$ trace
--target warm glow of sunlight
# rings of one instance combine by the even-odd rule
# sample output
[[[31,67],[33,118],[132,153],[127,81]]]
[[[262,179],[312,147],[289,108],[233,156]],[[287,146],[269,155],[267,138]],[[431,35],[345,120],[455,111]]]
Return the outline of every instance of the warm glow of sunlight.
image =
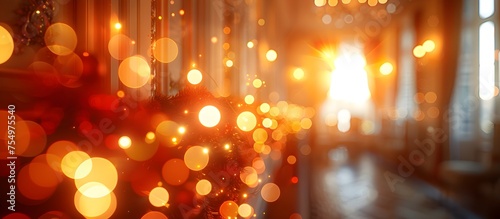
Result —
[[[330,88],[329,93],[329,97],[335,100],[338,100],[355,103],[361,103],[367,101],[371,96],[368,85],[367,73],[364,68],[366,64],[365,57],[359,52],[353,50],[355,49],[345,49],[334,61],[335,70],[332,73]]]

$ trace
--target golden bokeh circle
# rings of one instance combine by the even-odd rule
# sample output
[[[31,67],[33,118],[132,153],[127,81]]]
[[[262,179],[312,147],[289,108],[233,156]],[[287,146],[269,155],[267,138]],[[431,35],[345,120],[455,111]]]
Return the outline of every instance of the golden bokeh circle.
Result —
[[[176,42],[173,40],[169,38],[161,38],[156,41],[154,45],[153,56],[159,61],[163,63],[169,63],[173,61],[177,58],[179,50]]]
[[[237,218],[238,214],[238,206],[236,202],[232,201],[225,201],[220,205],[219,212],[222,218]]]
[[[9,60],[13,53],[14,49],[14,43],[13,38],[9,31],[7,29],[0,25],[0,48],[2,48],[0,51],[0,64],[4,63],[8,60]]]
[[[252,130],[256,127],[257,123],[257,119],[255,115],[251,112],[249,111],[245,111],[241,113],[240,113],[237,118],[237,125],[239,129],[243,131],[248,132]]]
[[[76,171],[75,175],[79,175],[83,166],[84,169],[88,169],[89,163],[90,161],[92,166],[90,171],[85,177],[79,178],[75,178],[75,184],[78,190],[83,189],[82,186],[90,182],[98,182],[103,184],[108,190],[110,193],[116,187],[118,180],[118,176],[116,168],[110,161],[104,158],[100,157],[95,157],[86,160],[80,164]]]
[[[221,114],[218,108],[214,106],[210,105],[207,105],[200,110],[198,117],[201,124],[206,127],[213,127],[217,125],[220,122],[221,118]]]
[[[156,207],[161,207],[166,206],[169,200],[169,194],[167,190],[165,188],[161,187],[154,187],[150,192],[148,196],[148,199],[151,204],[152,205]]]
[[[44,39],[45,43],[50,51],[57,55],[62,55],[62,56],[71,54],[75,49],[77,45],[77,36],[73,28],[68,25],[64,23],[54,23],[47,28],[45,32]]]
[[[188,168],[194,171],[199,171],[205,168],[208,164],[209,160],[209,156],[208,149],[200,146],[193,146],[186,150],[186,151],[184,155],[184,162]]]
[[[280,196],[280,189],[276,184],[272,183],[268,183],[264,185],[261,190],[261,197],[267,202],[275,202]]]
[[[198,181],[196,185],[196,192],[200,195],[206,195],[210,193],[212,189],[212,185],[209,180],[203,179],[199,181]]]
[[[143,57],[139,56],[134,56],[124,59],[120,64],[118,70],[118,76],[121,82],[126,86],[130,88],[139,88],[145,85],[149,80],[151,76],[151,70],[149,65],[147,61]]]

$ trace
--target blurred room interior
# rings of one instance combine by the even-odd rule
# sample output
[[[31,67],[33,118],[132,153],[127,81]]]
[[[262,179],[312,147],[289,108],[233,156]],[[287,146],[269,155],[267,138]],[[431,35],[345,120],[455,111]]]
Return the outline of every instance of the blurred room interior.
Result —
[[[500,3],[495,0],[107,0],[2,0],[0,6],[0,111],[2,126],[8,123],[12,105],[18,118],[18,141],[16,213],[2,209],[4,218],[288,218],[292,219],[343,218],[500,218],[500,65]],[[234,121],[243,136],[248,135],[252,152],[256,154],[248,165],[240,164],[234,176],[244,184],[230,191],[212,181],[208,193],[199,192],[200,180],[211,175],[189,166],[188,153],[180,153],[189,169],[182,185],[169,181],[166,159],[153,154],[145,159],[127,150],[137,124],[137,120],[151,117],[142,111],[157,96],[174,97],[188,87],[205,87],[215,99],[229,99],[236,104],[235,112],[247,111],[251,116],[241,113]],[[89,210],[78,195],[78,177],[69,177],[65,171],[63,155],[53,152],[61,140],[73,141],[76,150],[84,150],[78,139],[99,140],[87,153],[91,157],[105,157],[117,171],[116,183],[111,188],[105,183],[106,195],[90,197],[90,203],[104,197],[111,197],[102,212]],[[114,114],[113,101],[126,104],[135,114],[133,124]],[[166,118],[183,125],[166,112],[151,136],[171,139],[177,145],[177,136],[161,133],[160,126],[169,128]],[[216,124],[204,123],[201,111],[192,119],[205,127],[219,127],[229,115],[219,108]],[[9,129],[3,129],[1,161],[9,163]],[[215,206],[199,204],[226,191],[237,194]],[[157,178],[139,177],[150,184],[134,181],[134,173],[147,170],[158,169]],[[157,188],[168,193],[157,206],[151,198]],[[102,135],[90,135],[94,129],[109,125],[116,129]],[[186,125],[178,129],[179,133],[197,134],[198,128]],[[13,174],[2,162],[2,182]],[[223,157],[211,158],[209,162],[228,166]],[[208,99],[193,95],[193,106]],[[170,153],[176,147],[168,147],[154,152]],[[247,119],[256,117],[256,124],[249,128]],[[83,161],[70,163],[75,172]],[[204,143],[203,153],[216,148]],[[2,186],[2,194],[9,193],[9,186]],[[227,151],[238,144],[224,144]],[[51,156],[60,163],[54,169]]]

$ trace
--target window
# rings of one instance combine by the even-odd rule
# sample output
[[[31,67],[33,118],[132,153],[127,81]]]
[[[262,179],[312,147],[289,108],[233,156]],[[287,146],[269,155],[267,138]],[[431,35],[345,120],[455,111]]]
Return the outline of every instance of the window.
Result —
[[[458,69],[450,113],[448,116],[450,124],[450,159],[457,159],[478,160],[479,150],[486,151],[491,150],[493,137],[493,115],[495,107],[495,98],[498,98],[498,78],[495,77],[498,73],[495,58],[495,51],[499,44],[497,34],[498,24],[496,20],[498,16],[495,8],[499,6],[495,4],[495,0],[480,0],[478,1],[464,0],[463,11],[459,64]]]

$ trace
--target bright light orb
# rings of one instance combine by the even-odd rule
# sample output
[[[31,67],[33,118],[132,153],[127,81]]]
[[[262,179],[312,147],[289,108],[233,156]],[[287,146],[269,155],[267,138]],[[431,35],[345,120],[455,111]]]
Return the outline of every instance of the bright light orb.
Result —
[[[214,106],[210,105],[207,105],[200,110],[198,117],[201,124],[206,127],[213,127],[217,125],[220,122],[221,118],[221,114],[219,110]]]
[[[169,199],[169,195],[168,191],[165,188],[161,187],[154,187],[149,194],[148,199],[149,197],[149,201],[153,206],[158,207],[162,207],[167,205]]]
[[[245,103],[250,105],[250,104],[254,103],[255,99],[253,95],[246,95],[244,99]]]
[[[209,180],[201,179],[196,185],[196,192],[201,195],[206,195],[210,193],[212,189],[212,185]]]
[[[146,143],[150,144],[154,142],[156,138],[156,136],[154,132],[148,132],[145,137],[145,139],[144,139]]]
[[[184,155],[184,162],[188,168],[194,171],[199,171],[205,168],[207,165],[209,161],[209,156],[208,149],[204,148],[200,146],[193,146],[186,150],[186,151]]]
[[[254,43],[252,41],[248,41],[250,42],[247,42],[247,47],[249,48],[253,48],[254,47]]]
[[[275,53],[277,52],[271,49],[267,51],[266,56],[267,61],[273,62],[277,59],[275,58],[278,58],[278,53]]]
[[[187,76],[188,82],[191,84],[195,85],[199,84],[202,80],[202,74],[199,70],[195,69],[191,69],[188,73]]]
[[[254,210],[252,206],[248,204],[244,203],[239,206],[238,211],[239,215],[244,218],[249,218],[254,212]]]
[[[130,147],[132,144],[132,142],[130,138],[131,137],[125,136],[123,136],[119,138],[118,143],[119,147],[123,149],[131,148]]]
[[[272,119],[268,118],[264,118],[262,122],[262,125],[266,128],[270,128],[272,125],[273,124]]]
[[[314,0],[314,2],[315,6],[320,7],[325,6],[327,2],[326,0]]]
[[[297,80],[302,80],[304,78],[305,74],[304,70],[301,68],[296,68],[293,73],[293,77]]]
[[[245,111],[241,113],[240,113],[237,118],[237,125],[240,130],[247,132],[252,130],[256,127],[257,123],[257,119],[255,115],[251,112],[249,111]]]
[[[99,189],[101,196],[108,195],[102,192],[109,192],[113,191],[117,184],[118,180],[118,174],[116,168],[113,163],[108,160],[104,158],[98,157],[87,159],[87,160],[80,164],[76,171],[76,175],[81,175],[81,172],[87,171],[89,165],[92,166],[90,171],[84,178],[75,179],[75,185],[82,194],[86,191],[83,190],[88,188],[83,185],[92,182],[97,182],[101,184],[99,188],[102,188],[102,186],[106,186],[107,190]]]
[[[92,198],[84,195],[78,191],[77,191],[74,197],[74,204],[79,213],[83,215],[86,218],[110,218],[115,211],[117,206],[117,202],[115,194],[112,192],[102,197],[98,198]]]
[[[270,106],[268,103],[262,103],[260,106],[260,111],[262,111],[264,113],[268,113],[271,107]]]
[[[227,60],[225,63],[226,66],[228,67],[232,67],[234,64],[235,63],[231,60]]]
[[[435,45],[434,41],[430,40],[426,40],[423,44],[424,45],[422,45],[425,51],[427,52],[431,52],[435,49]]]
[[[263,84],[262,80],[258,79],[254,79],[252,83],[255,88],[260,88]]]
[[[424,47],[420,45],[416,46],[413,50],[413,53],[415,57],[420,58],[422,58],[426,53],[426,51]]]
[[[8,30],[1,26],[0,27],[0,48],[2,48],[0,51],[0,64],[1,64],[7,61],[12,56],[14,49],[14,42],[12,37]]]
[[[379,69],[381,74],[384,75],[388,75],[392,73],[393,69],[393,65],[390,63],[388,62],[386,62],[382,64]]]

